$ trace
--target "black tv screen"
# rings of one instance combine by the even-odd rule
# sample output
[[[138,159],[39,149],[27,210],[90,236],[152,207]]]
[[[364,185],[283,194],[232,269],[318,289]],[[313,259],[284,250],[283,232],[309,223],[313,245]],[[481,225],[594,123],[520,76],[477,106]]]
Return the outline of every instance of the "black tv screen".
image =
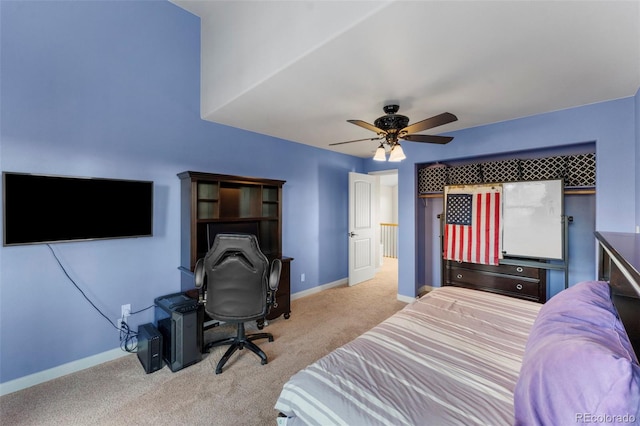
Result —
[[[41,175],[7,172],[3,172],[3,242],[4,246],[83,240],[152,236],[153,224],[153,182],[132,180]]]

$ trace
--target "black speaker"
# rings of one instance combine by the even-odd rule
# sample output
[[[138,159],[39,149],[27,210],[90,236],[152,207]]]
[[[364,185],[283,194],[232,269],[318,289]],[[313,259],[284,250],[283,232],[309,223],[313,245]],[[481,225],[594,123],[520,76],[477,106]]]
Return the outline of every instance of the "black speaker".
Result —
[[[163,339],[162,335],[153,324],[148,323],[139,326],[137,339],[138,343],[137,355],[146,373],[151,373],[163,368],[163,363],[162,351],[163,345]]]

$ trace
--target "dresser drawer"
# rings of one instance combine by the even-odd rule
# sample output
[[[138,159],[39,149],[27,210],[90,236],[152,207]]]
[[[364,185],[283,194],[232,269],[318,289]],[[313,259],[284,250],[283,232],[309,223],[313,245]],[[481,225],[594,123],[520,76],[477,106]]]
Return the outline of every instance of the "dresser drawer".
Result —
[[[451,267],[446,270],[446,284],[489,290],[531,300],[539,301],[541,299],[540,284],[540,280],[532,278],[508,275],[485,271],[454,267]]]
[[[470,263],[455,261],[448,261],[450,267],[459,267],[472,270],[484,271],[488,272],[526,277],[537,279],[540,279],[540,269],[531,267],[512,265],[490,265]]]

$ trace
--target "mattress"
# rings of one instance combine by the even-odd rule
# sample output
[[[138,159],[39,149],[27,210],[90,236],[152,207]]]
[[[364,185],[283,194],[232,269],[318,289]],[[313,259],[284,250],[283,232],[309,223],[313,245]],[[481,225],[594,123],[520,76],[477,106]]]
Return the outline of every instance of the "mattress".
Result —
[[[410,304],[377,326],[297,373],[285,385],[274,407],[285,416],[278,419],[279,424],[342,425],[512,425],[514,420],[513,393],[520,369],[528,334],[540,308],[540,304],[476,290],[442,286]]]

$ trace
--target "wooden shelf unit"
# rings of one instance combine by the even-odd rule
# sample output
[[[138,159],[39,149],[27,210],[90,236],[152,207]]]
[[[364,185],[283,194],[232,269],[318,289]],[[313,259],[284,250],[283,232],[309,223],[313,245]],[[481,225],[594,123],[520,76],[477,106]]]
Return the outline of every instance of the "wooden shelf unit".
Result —
[[[290,318],[290,263],[294,258],[282,257],[282,187],[286,181],[189,171],[177,174],[181,181],[181,251],[182,291],[188,292],[194,289],[193,273],[197,260],[205,256],[209,247],[209,233],[214,234],[218,232],[244,232],[255,233],[258,237],[261,249],[270,262],[275,258],[282,259],[283,267],[277,297],[278,306],[271,311],[266,319],[274,319],[281,315]]]
[[[277,304],[267,316],[268,321],[283,315],[288,319],[291,312],[291,262],[294,258],[282,256],[282,188],[286,181],[280,180],[187,171],[178,174],[180,181],[180,250],[181,290],[194,297],[198,298],[198,292],[195,288],[193,273],[197,261],[206,255],[210,244],[210,235],[220,232],[244,232],[256,234],[262,251],[270,261],[277,258],[282,260],[282,271],[276,299]],[[218,324],[207,326],[208,316],[203,313],[200,321],[203,331]]]
[[[290,312],[290,262],[294,259],[282,256],[282,188],[286,181],[278,180],[188,171],[177,174],[181,181],[181,267],[181,288],[183,292],[193,292],[194,286],[193,273],[197,260],[204,257],[209,249],[210,237],[219,232],[232,232],[253,233],[257,235],[261,249],[270,262],[276,258],[283,260],[283,270],[277,295],[278,306],[271,311],[266,319],[273,319],[283,314],[288,319]]]
[[[282,187],[286,181],[186,171],[178,174],[181,181],[181,232],[182,236],[181,253],[181,267],[193,271],[196,261],[204,256],[209,249],[208,231],[240,232],[253,229],[257,231],[261,249],[270,260],[282,257],[282,213],[281,209]]]

